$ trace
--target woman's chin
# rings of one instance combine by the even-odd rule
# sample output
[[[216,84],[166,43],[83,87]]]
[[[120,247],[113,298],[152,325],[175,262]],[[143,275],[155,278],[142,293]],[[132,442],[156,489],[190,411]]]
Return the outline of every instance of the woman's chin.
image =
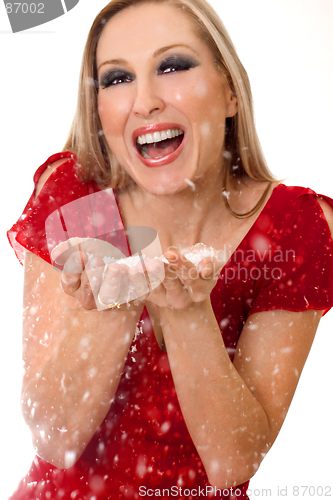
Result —
[[[145,182],[142,181],[138,183],[143,189],[152,194],[163,196],[170,195],[174,195],[178,193],[182,193],[187,190],[195,191],[195,184],[186,177],[179,178],[172,178],[170,175],[163,179],[149,179],[149,181]]]
[[[125,169],[132,179],[139,187],[152,194],[159,195],[170,195],[179,193],[188,190],[195,191],[195,185],[193,179],[197,171],[197,161],[192,159],[189,163],[187,160],[187,168],[184,169],[185,162],[183,158],[171,162],[154,168],[150,168],[136,158],[130,160],[127,158],[123,165],[126,165]]]

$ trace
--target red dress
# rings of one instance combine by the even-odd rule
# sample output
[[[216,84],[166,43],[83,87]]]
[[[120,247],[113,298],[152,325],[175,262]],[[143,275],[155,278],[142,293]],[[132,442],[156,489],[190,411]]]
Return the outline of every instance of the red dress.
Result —
[[[115,398],[106,417],[77,463],[67,470],[58,469],[36,456],[28,473],[12,496],[11,500],[134,500],[145,497],[162,497],[162,490],[172,498],[192,500],[202,498],[246,499],[247,482],[231,492],[214,490],[209,483],[204,468],[186,427],[176,394],[167,355],[161,351],[156,341],[146,308],[137,327],[137,334],[130,349]],[[248,317],[255,312],[279,309],[298,311],[313,309],[328,311],[333,305],[333,246],[330,231],[314,192],[308,188],[290,187],[280,184],[275,189],[261,213],[220,274],[218,282],[211,294],[211,301],[227,351],[232,359],[244,324]],[[97,199],[90,195],[101,193],[94,181],[84,185],[75,174],[76,156],[67,152],[51,156],[37,171],[34,178],[35,184],[47,165],[61,158],[68,158],[49,177],[36,201],[32,195],[20,219],[8,233],[9,240],[22,263],[24,247],[50,263],[50,250],[61,238],[61,231],[68,236],[97,236],[111,234],[118,247],[128,256],[129,251],[117,203],[100,202],[100,206],[93,206]],[[49,216],[71,202],[72,218],[61,218],[62,227],[52,240],[45,230],[45,222]],[[333,199],[322,197],[333,206]]]

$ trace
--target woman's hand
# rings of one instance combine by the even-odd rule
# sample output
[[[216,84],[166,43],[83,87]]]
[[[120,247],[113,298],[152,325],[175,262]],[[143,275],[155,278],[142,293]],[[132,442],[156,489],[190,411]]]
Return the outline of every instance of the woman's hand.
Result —
[[[97,290],[98,295],[99,288],[106,262],[115,259],[120,259],[126,256],[110,243],[101,240],[89,238],[73,238],[61,243],[54,248],[51,255],[52,260],[56,268],[62,269],[62,273],[60,283],[63,290],[66,294],[76,299],[81,307],[88,310],[95,309],[96,305],[95,295]]]
[[[134,267],[130,267],[125,262],[133,264],[133,257],[126,259],[126,256],[110,243],[96,239],[86,238],[88,239],[74,238],[57,246],[52,253],[52,258],[55,264],[62,267],[61,286],[64,292],[77,300],[81,307],[88,310],[118,308],[123,304],[127,306],[138,306],[150,292],[153,286],[160,284],[164,277],[164,270],[160,269],[157,273],[151,275],[149,281],[145,268],[145,264],[140,259]]]
[[[147,261],[146,266],[149,273],[149,277],[155,273],[161,265],[164,265],[165,277],[163,281],[159,286],[152,290],[145,300],[153,303],[159,307],[167,307],[179,310],[184,309],[193,303],[203,302],[209,297],[212,290],[215,286],[223,264],[217,258],[211,257],[204,257],[197,266],[188,260],[176,249],[166,251],[165,256],[168,260],[170,264],[164,264],[158,260],[154,261]]]
[[[91,239],[81,239],[77,238],[59,245],[53,252],[52,257],[57,264],[63,266],[63,271],[61,279],[61,287],[66,294],[74,297],[83,309],[107,309],[125,304],[129,306],[136,306],[145,301],[150,302],[159,307],[167,307],[179,310],[186,308],[193,303],[202,302],[208,298],[217,281],[222,265],[220,261],[213,257],[204,257],[197,267],[176,249],[170,250],[165,254],[166,259],[146,259],[131,267],[124,263],[130,261],[116,247],[104,241]],[[106,263],[117,258],[117,262]]]

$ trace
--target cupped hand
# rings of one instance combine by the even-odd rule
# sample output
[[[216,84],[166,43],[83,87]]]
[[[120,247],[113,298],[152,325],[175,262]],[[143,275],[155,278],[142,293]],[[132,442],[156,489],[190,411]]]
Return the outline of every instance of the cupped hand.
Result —
[[[149,280],[145,265],[145,261],[139,260],[134,267],[132,258],[128,258],[115,247],[107,242],[95,239],[82,239],[76,238],[60,244],[52,251],[52,259],[58,266],[62,266],[61,285],[64,292],[77,300],[81,307],[88,310],[93,309],[103,310],[121,306],[125,307],[138,306],[150,292],[153,286],[160,284],[164,277],[164,269],[156,274],[151,274]]]
[[[203,258],[197,266],[187,259],[176,249],[166,252],[164,262],[161,258],[140,260],[135,266],[126,265],[131,258],[127,259],[116,247],[104,241],[91,239],[76,239],[58,246],[52,254],[53,260],[64,267],[61,279],[62,288],[65,293],[75,298],[83,309],[111,309],[115,306],[129,307],[140,305],[143,301],[150,302],[161,308],[167,307],[180,310],[193,303],[205,301],[209,296],[217,281],[222,265],[218,259],[211,256]]]
[[[187,308],[191,304],[205,301],[210,295],[217,282],[218,277],[222,267],[221,261],[214,257],[204,257],[197,266],[187,260],[178,250],[167,251],[164,255],[170,264],[163,264],[165,267],[165,277],[162,283],[150,292],[145,301],[151,302],[159,307],[167,307],[179,310]],[[152,272],[162,263],[151,261],[146,262],[147,270]]]
[[[62,269],[61,279],[60,283],[64,292],[77,300],[81,307],[88,310],[96,308],[96,293],[98,293],[104,270],[106,263],[118,259],[125,257],[122,252],[111,244],[102,240],[91,238],[70,238],[70,239],[57,245],[52,251],[51,256],[54,266],[58,269]]]

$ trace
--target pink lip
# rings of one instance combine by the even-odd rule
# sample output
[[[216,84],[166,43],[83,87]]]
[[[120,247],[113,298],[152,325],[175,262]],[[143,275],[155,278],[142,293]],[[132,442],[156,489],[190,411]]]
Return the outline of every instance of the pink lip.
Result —
[[[163,166],[176,160],[182,151],[185,141],[186,136],[186,132],[183,127],[178,124],[174,123],[160,123],[156,124],[143,127],[139,128],[134,131],[132,135],[133,142],[136,154],[142,163],[149,167],[156,167]],[[172,153],[161,158],[151,159],[143,158],[139,152],[136,147],[136,140],[140,135],[144,135],[148,133],[152,133],[174,128],[184,130],[184,137],[182,142],[175,152]]]

